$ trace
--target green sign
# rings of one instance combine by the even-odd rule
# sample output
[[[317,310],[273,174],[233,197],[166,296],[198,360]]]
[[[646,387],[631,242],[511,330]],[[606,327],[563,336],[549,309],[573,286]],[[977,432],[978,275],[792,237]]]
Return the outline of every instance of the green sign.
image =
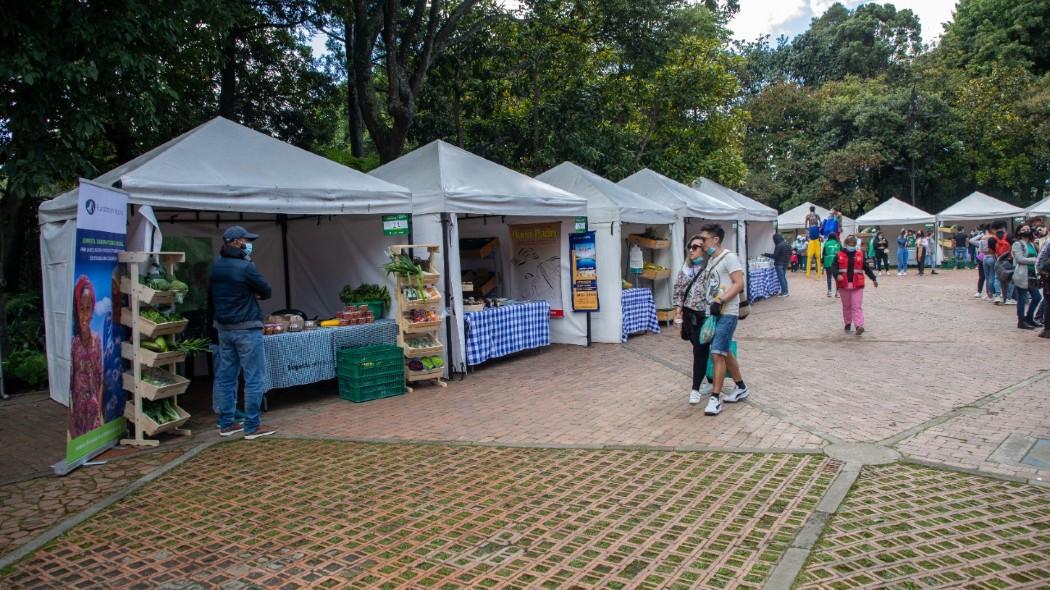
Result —
[[[409,218],[408,214],[397,214],[393,215],[385,215],[382,217],[383,229],[384,236],[407,236],[409,233]]]
[[[931,231],[934,227],[934,224],[932,223],[927,223],[923,225],[926,229],[930,229]]]
[[[588,223],[587,217],[575,217],[575,224],[574,233],[581,233],[587,231]]]

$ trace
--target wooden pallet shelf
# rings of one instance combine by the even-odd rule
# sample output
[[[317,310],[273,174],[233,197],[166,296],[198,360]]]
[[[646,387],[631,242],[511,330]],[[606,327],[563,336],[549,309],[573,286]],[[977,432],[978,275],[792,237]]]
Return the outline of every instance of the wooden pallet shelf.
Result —
[[[421,372],[412,371],[407,368],[408,360],[430,356],[441,355],[444,351],[444,347],[440,340],[442,321],[412,323],[407,312],[419,309],[434,309],[440,307],[443,298],[435,298],[424,300],[408,300],[404,294],[403,288],[417,288],[418,280],[414,277],[406,277],[395,274],[395,294],[398,304],[397,322],[399,327],[398,344],[404,351],[406,362],[406,382],[411,383],[430,381],[441,387],[447,386],[444,380],[444,368]],[[435,269],[435,260],[440,250],[439,246],[427,244],[411,245],[394,245],[389,248],[391,255],[410,254],[415,250],[426,249],[427,258],[423,266],[425,285],[437,285],[441,275]],[[422,333],[431,334],[437,344],[432,347],[411,349],[406,344],[406,337]],[[406,387],[410,393],[413,387]]]

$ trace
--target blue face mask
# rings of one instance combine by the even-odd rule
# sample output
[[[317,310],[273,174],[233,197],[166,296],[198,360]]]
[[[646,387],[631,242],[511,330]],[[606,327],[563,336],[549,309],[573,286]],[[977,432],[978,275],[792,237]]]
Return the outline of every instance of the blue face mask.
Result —
[[[716,248],[714,247],[710,247],[708,248],[707,249],[707,253],[709,256],[713,256],[715,254],[716,250]]]
[[[244,247],[244,251],[246,255],[251,256],[251,255],[253,251],[253,243],[251,242],[247,242]]]
[[[856,251],[856,247],[854,246],[846,246],[845,249],[846,251],[851,253]]]
[[[695,266],[701,265],[704,259],[703,255],[699,255],[691,259],[692,264]]]

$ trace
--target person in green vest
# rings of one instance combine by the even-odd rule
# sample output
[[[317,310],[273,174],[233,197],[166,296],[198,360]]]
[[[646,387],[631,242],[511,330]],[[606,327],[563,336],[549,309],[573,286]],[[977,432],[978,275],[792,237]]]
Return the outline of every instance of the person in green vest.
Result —
[[[830,233],[823,245],[822,256],[823,264],[827,281],[827,297],[840,297],[835,287],[834,277],[831,269],[837,257],[838,252],[843,249],[836,233]]]

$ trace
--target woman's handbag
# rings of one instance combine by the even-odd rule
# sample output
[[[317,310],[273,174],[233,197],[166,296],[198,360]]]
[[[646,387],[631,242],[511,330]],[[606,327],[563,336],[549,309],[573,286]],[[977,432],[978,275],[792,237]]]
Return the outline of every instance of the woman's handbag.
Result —
[[[698,338],[698,342],[701,344],[709,344],[713,339],[715,335],[717,320],[714,316],[708,316],[701,327]]]
[[[693,340],[693,335],[698,323],[698,319],[695,311],[682,305],[683,315],[683,321],[681,325],[681,331],[680,335],[682,340],[689,341]],[[683,302],[687,299],[690,291],[693,286],[699,278],[702,272],[698,269],[695,273],[693,278],[688,285],[683,294]]]
[[[743,320],[747,318],[749,314],[751,309],[749,299],[740,294],[740,300],[738,314],[738,319]],[[745,288],[746,291],[746,285]]]

